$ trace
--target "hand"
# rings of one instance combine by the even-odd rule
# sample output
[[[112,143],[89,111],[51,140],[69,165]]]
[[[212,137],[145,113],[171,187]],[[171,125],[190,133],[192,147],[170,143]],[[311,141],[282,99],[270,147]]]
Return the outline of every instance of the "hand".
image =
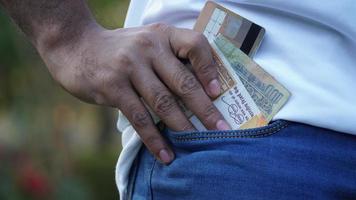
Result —
[[[47,64],[54,78],[67,90],[74,95],[85,101],[101,105],[105,105],[119,108],[124,113],[140,136],[143,142],[152,153],[162,162],[168,164],[173,160],[174,154],[158,131],[140,97],[146,102],[168,127],[176,131],[193,130],[194,128],[178,106],[175,96],[179,97],[185,104],[200,120],[209,129],[228,129],[229,127],[210,99],[219,95],[220,89],[217,72],[208,42],[202,34],[186,29],[181,29],[162,24],[155,24],[136,28],[112,30],[106,30],[96,27],[84,32],[79,42],[61,45],[41,52],[42,56]],[[192,65],[193,73],[178,59],[189,59]]]

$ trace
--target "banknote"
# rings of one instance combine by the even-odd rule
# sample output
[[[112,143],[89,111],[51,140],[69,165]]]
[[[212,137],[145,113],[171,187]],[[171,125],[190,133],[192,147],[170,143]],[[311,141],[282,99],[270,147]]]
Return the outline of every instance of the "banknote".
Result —
[[[231,88],[226,92],[221,95],[213,101],[213,103],[223,116],[226,121],[230,126],[234,130],[252,128],[264,126],[268,124],[266,119],[263,114],[255,103],[242,84],[243,83],[238,83],[232,88]],[[194,126],[197,130],[202,131],[207,130],[204,126],[196,116],[192,115],[189,119]]]
[[[268,122],[264,115],[259,108],[250,95],[241,81],[238,77],[234,72],[233,69],[227,60],[223,58],[221,59],[221,63],[223,67],[224,74],[223,78],[229,77],[234,84],[231,88],[230,85],[224,92],[215,99],[214,98],[213,103],[233,130],[241,129],[252,128],[263,126],[268,124]],[[206,130],[205,126],[201,122],[184,104],[181,100],[178,99],[177,102],[183,112],[197,130],[202,131]],[[145,105],[151,114],[153,120],[156,123],[160,122],[159,117],[152,111],[148,105]],[[222,54],[217,48],[214,44],[212,47],[219,53],[217,54]]]
[[[233,130],[241,129],[254,128],[264,126],[268,124],[268,121],[265,117],[263,112],[259,108],[236,73],[235,73],[233,68],[228,59],[225,58],[223,54],[215,43],[211,43],[211,46],[221,65],[224,66],[224,75],[232,79],[235,84],[222,93],[219,97],[214,100],[213,103],[223,116]],[[196,116],[192,115],[189,119],[198,131],[206,130],[203,125]]]
[[[228,62],[235,73],[239,78],[249,93],[252,98],[259,108],[263,113],[267,120],[269,122],[272,118],[282,107],[288,100],[291,94],[288,90],[261,67],[232,43],[230,39],[227,38],[221,34],[218,34],[214,39],[212,44],[216,45],[216,49],[220,51],[216,51],[219,57],[224,59]]]
[[[264,28],[237,14],[227,9],[212,1],[208,1],[203,9],[200,14],[194,27],[194,31],[195,30],[202,33],[206,36],[209,41],[212,41],[219,33],[226,37],[230,39],[231,42],[243,52],[252,58],[255,53],[260,45],[263,38],[265,32]]]

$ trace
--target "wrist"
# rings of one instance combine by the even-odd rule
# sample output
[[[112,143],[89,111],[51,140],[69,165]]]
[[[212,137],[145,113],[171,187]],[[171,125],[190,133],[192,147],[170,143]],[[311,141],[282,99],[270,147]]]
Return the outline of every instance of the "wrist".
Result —
[[[46,54],[51,52],[55,52],[61,49],[74,49],[79,46],[83,39],[88,37],[89,35],[93,35],[105,29],[98,24],[94,19],[84,19],[86,20],[81,20],[66,26],[60,24],[58,25],[50,25],[38,35],[35,41],[35,46],[41,55],[42,57]]]
[[[72,85],[75,85],[78,73],[78,66],[82,66],[82,63],[81,63],[86,55],[84,55],[88,48],[90,41],[95,41],[98,36],[102,32],[106,30],[94,21],[81,25],[77,30],[76,34],[70,33],[62,33],[58,31],[47,32],[42,38],[38,39],[36,47],[39,53],[46,65],[53,78],[61,85],[69,91]]]

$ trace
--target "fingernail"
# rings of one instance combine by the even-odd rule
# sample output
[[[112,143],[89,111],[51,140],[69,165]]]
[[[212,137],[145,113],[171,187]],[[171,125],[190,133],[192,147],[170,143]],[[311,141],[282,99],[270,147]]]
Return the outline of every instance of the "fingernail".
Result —
[[[167,164],[171,162],[172,161],[172,157],[171,157],[166,149],[162,149],[159,153],[160,160],[164,163]]]
[[[217,79],[213,79],[215,80],[210,81],[209,86],[208,84],[209,90],[211,95],[214,96],[214,97],[219,95],[220,93],[220,84],[218,80]]]
[[[219,120],[216,124],[217,129],[220,130],[231,130],[230,126],[229,126],[225,120]]]

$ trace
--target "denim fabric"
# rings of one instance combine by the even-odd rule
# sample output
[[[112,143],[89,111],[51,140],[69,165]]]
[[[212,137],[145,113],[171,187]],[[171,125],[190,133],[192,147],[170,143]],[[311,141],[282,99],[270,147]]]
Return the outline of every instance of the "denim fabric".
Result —
[[[163,133],[170,142],[176,154],[176,158],[174,162],[166,166],[155,160],[145,147],[142,148],[131,171],[129,189],[131,193],[130,199],[139,200],[143,199],[164,200],[185,200],[246,199],[250,200],[261,199],[356,199],[356,136],[341,133],[298,123],[283,121],[276,121],[265,127],[247,130],[227,131],[185,132],[173,132],[166,129]]]

